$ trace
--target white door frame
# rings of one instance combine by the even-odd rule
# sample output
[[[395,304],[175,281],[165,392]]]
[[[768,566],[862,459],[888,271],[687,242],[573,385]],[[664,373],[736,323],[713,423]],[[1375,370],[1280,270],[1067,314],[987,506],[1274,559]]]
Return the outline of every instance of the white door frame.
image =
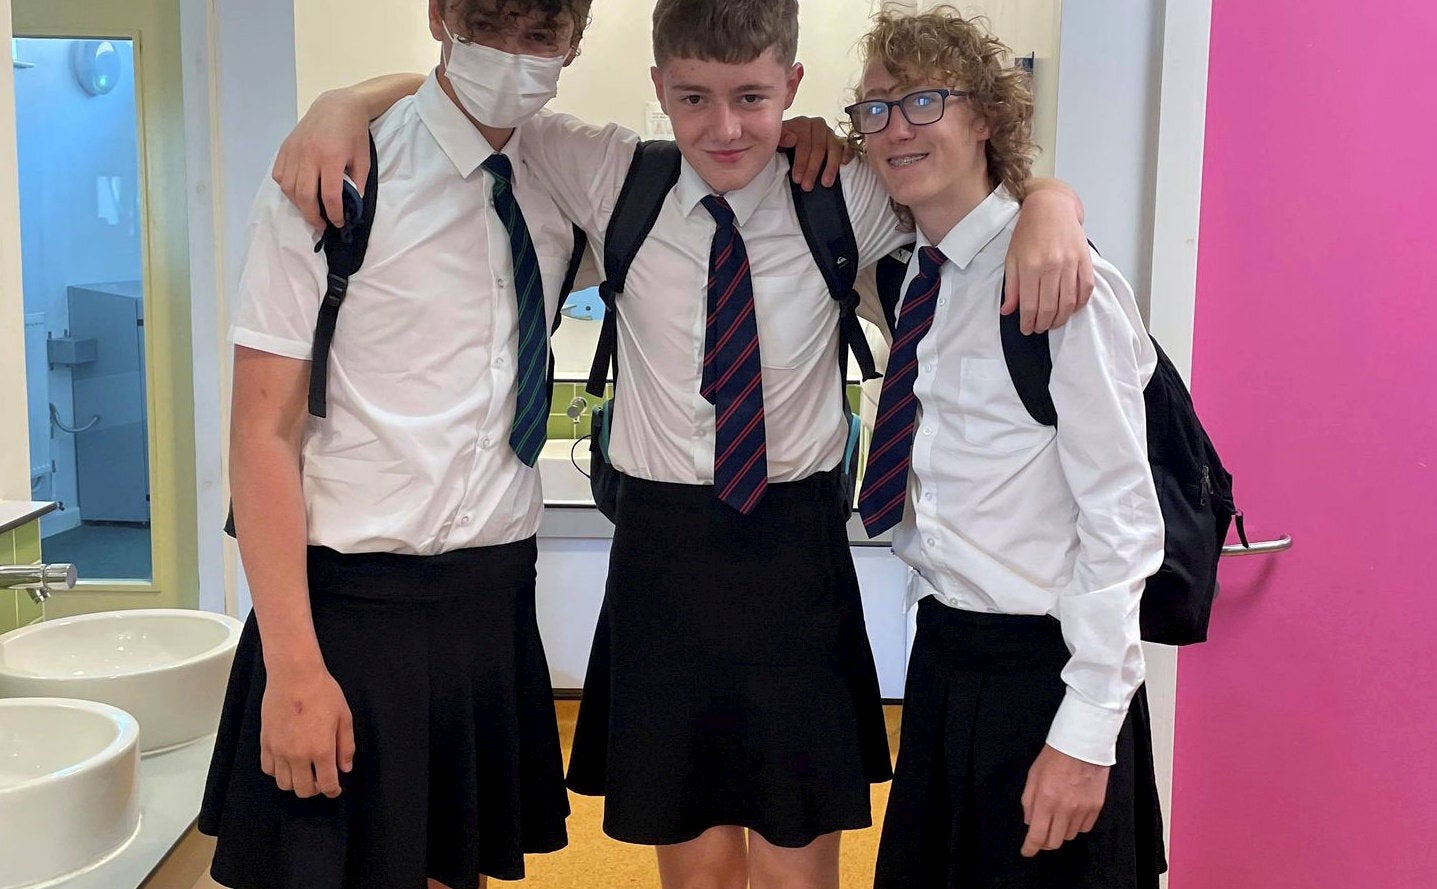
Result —
[[[1191,382],[1203,161],[1212,5],[1211,0],[1167,0],[1164,19],[1162,73],[1154,199],[1150,315],[1150,328],[1180,372]],[[1150,683],[1153,693],[1154,744],[1169,845],[1173,810],[1172,787],[1179,655],[1175,648],[1159,652],[1149,645]]]

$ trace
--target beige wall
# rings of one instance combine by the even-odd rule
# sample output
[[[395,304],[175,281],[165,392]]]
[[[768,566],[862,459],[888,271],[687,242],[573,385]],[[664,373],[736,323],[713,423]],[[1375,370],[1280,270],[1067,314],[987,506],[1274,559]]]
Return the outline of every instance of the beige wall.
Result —
[[[299,109],[304,110],[320,91],[381,73],[396,71],[426,71],[437,62],[438,48],[426,29],[426,0],[295,0],[296,59]],[[593,20],[584,39],[582,54],[561,79],[560,95],[550,106],[595,121],[615,121],[643,133],[646,105],[654,96],[648,73],[652,60],[649,23],[654,0],[595,0]],[[794,112],[837,119],[859,74],[854,45],[865,30],[878,0],[803,0],[800,5],[800,59],[807,72]],[[1037,52],[1041,60],[1057,57],[1059,0],[986,0],[960,4],[965,13],[987,15],[994,30],[1020,54]]]
[[[24,382],[25,359],[23,333],[23,304],[18,193],[18,162],[16,153],[13,69],[0,65],[0,417],[4,418],[0,431],[0,500],[30,500],[26,390]],[[0,44],[8,58],[11,33],[11,0],[0,0]]]

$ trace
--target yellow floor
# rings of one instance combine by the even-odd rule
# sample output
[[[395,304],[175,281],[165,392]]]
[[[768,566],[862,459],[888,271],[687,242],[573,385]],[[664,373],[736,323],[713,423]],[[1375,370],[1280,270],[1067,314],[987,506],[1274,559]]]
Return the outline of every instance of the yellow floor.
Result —
[[[569,845],[559,852],[528,857],[527,878],[520,883],[490,881],[492,887],[521,886],[526,889],[660,889],[652,847],[627,845],[608,838],[602,831],[603,800],[599,798],[581,796],[570,793],[572,813],[568,821]],[[885,783],[872,788],[874,826],[866,830],[847,832],[843,839],[841,889],[870,889],[882,816],[886,805],[889,785]],[[561,701],[556,703],[566,766],[572,741],[578,702]],[[896,755],[900,712],[899,706],[887,706],[885,712],[891,749]],[[213,889],[218,885],[203,877],[193,889]]]

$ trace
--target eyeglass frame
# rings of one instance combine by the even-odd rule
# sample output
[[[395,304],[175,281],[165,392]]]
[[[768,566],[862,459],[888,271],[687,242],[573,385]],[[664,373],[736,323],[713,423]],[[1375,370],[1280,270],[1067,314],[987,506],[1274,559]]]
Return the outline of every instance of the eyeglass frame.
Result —
[[[874,99],[865,99],[848,106],[843,109],[859,135],[869,136],[884,132],[892,122],[892,111],[896,106],[909,126],[927,126],[941,121],[946,113],[946,99],[951,98],[967,98],[972,94],[965,90],[952,90],[944,88],[929,88],[911,92],[896,100]],[[904,105],[911,98],[925,94],[937,94],[940,99],[940,109],[938,117],[931,121],[920,123],[913,121]],[[878,103],[887,106],[887,114],[883,126],[870,132],[863,132],[854,119],[854,111],[862,106]]]

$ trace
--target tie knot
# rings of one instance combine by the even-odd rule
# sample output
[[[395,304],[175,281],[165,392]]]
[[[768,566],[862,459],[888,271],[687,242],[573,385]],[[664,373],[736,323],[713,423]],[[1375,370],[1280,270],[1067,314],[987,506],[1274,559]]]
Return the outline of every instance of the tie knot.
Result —
[[[702,199],[703,205],[721,227],[732,226],[735,220],[735,213],[723,197],[715,195],[709,195]]]
[[[943,265],[947,262],[947,258],[939,248],[930,246],[920,249],[920,275],[931,278],[936,275]]]
[[[482,165],[484,169],[491,173],[494,177],[507,186],[511,182],[513,174],[512,163],[508,157],[499,153],[495,153],[487,158]]]

